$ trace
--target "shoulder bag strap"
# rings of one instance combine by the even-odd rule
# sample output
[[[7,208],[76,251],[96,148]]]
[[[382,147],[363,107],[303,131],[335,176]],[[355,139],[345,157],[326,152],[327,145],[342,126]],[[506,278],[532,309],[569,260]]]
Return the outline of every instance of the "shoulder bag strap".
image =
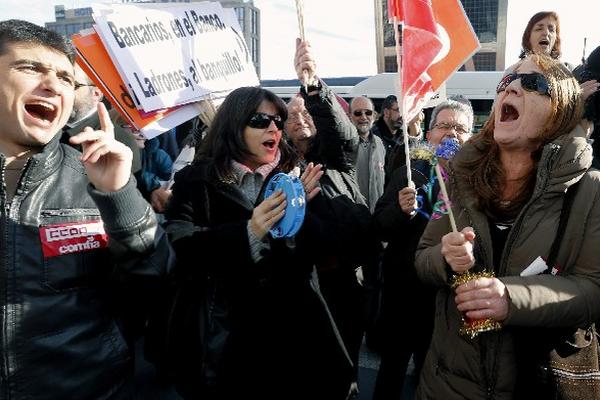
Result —
[[[551,246],[549,254],[546,263],[549,267],[544,273],[551,273],[556,265],[556,259],[569,217],[573,201],[580,183],[580,180],[567,189],[567,190],[564,196],[557,232],[557,233]]]

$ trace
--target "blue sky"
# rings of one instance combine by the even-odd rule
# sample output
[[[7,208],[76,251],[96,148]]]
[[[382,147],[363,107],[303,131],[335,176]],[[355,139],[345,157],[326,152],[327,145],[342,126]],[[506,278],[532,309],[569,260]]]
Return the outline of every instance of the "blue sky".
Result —
[[[306,37],[312,43],[317,60],[319,74],[324,77],[341,76],[362,76],[376,74],[376,60],[374,22],[374,6],[372,0],[304,0]],[[553,10],[558,12],[561,18],[564,60],[576,65],[580,62],[583,45],[583,37],[588,37],[587,54],[600,44],[600,29],[597,24],[600,19],[600,0],[509,0],[506,61],[507,66],[516,61],[519,53],[521,35],[529,18],[536,12],[542,10]],[[262,69],[262,79],[281,79],[292,78],[296,75],[293,68],[294,40],[299,35],[294,0],[254,0],[255,5],[261,9],[262,51],[261,65]],[[88,0],[0,0],[0,19],[23,18],[39,24],[54,20],[54,4],[63,4],[67,8],[85,7],[95,1]],[[110,3],[110,0],[94,2]]]

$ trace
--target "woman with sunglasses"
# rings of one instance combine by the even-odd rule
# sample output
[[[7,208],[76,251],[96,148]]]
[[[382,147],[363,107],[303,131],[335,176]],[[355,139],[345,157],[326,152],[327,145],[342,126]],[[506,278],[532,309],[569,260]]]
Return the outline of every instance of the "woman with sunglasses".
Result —
[[[239,399],[249,397],[264,399],[305,398],[344,399],[350,384],[351,364],[313,277],[314,260],[327,248],[330,236],[323,222],[311,211],[319,205],[317,184],[322,173],[319,166],[308,165],[302,177],[308,205],[302,227],[294,238],[274,239],[268,231],[285,215],[286,195],[279,190],[263,200],[264,185],[276,172],[290,172],[296,161],[282,137],[282,129],[288,113],[284,102],[271,92],[260,88],[245,87],[234,90],[221,105],[193,163],[176,174],[172,198],[166,214],[169,232],[178,260],[178,293],[170,320],[171,336],[169,340],[178,391],[185,399]]]
[[[582,112],[581,90],[577,82],[562,64],[544,55],[530,55],[518,63],[513,74],[507,76],[500,84],[492,113],[481,131],[463,146],[450,163],[450,199],[459,232],[451,232],[449,217],[430,221],[421,239],[416,255],[416,268],[421,279],[439,287],[434,332],[417,391],[418,399],[481,399],[548,398],[536,384],[536,375],[525,367],[527,358],[523,351],[536,346],[545,334],[530,342],[518,342],[517,332],[527,334],[537,329],[585,327],[600,317],[600,210],[600,172],[590,169],[592,152],[583,132],[577,128]],[[573,196],[571,207],[565,207],[570,218],[560,230],[564,236],[558,243],[556,263],[545,270],[561,269],[560,274],[544,273],[534,265],[543,265],[553,246],[566,192]],[[501,323],[502,329],[480,333],[474,338],[460,335],[464,317],[473,320],[489,319]],[[493,272],[496,277],[481,277],[451,288],[453,277],[466,272]]]

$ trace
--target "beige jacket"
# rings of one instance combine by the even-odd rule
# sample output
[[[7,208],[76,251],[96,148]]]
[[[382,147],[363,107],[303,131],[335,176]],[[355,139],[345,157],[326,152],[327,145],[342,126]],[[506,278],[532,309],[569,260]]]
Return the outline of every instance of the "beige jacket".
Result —
[[[561,137],[544,147],[537,173],[536,185],[532,197],[518,216],[508,237],[499,268],[499,276],[506,286],[510,297],[510,312],[502,331],[482,334],[474,340],[458,335],[462,323],[454,299],[454,294],[449,287],[446,264],[441,252],[441,237],[450,231],[448,217],[430,221],[418,247],[415,264],[421,280],[441,286],[437,298],[435,327],[431,345],[422,374],[417,394],[418,399],[511,399],[515,384],[516,372],[512,327],[556,327],[586,326],[600,317],[600,171],[588,169],[592,161],[592,150],[579,128],[571,134]],[[459,230],[471,225],[477,234],[475,248],[476,264],[473,270],[492,269],[492,246],[487,217],[474,208],[472,189],[465,182],[454,179],[452,192],[453,208]],[[558,264],[564,267],[566,276],[540,275],[522,278],[520,274],[537,256],[547,256],[556,233],[565,189],[581,179],[557,258]],[[468,142],[455,157],[471,157],[478,151]]]

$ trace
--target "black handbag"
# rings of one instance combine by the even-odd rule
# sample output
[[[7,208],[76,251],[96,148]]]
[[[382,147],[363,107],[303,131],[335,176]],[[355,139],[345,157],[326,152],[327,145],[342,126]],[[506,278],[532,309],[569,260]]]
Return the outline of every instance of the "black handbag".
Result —
[[[532,398],[564,400],[581,400],[600,399],[600,348],[595,324],[591,324],[588,328],[584,329],[579,328],[575,329],[561,328],[526,329],[515,336],[519,371],[516,394],[515,398],[520,399]],[[548,270],[544,273],[556,273],[556,269],[552,272],[556,264],[556,259],[568,219],[572,203],[578,187],[578,183],[570,188],[565,195],[561,212],[558,229],[547,260]]]

